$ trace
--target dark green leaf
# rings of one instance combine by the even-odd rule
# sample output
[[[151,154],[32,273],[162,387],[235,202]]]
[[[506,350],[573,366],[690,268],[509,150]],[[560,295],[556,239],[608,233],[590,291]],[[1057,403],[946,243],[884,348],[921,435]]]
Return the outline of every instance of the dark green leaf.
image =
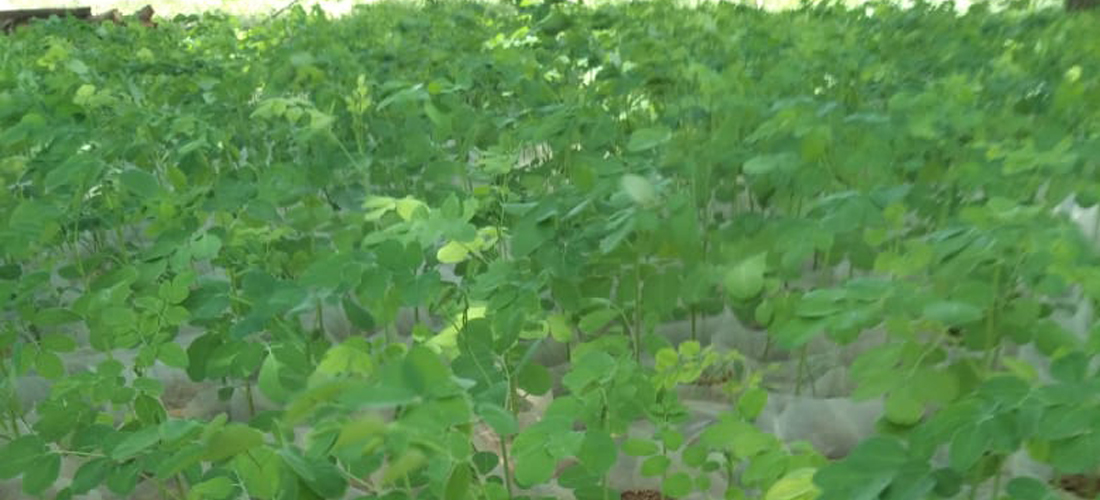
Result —
[[[1006,488],[1006,492],[1015,500],[1053,500],[1056,498],[1045,483],[1035,478],[1029,477],[1017,477],[1009,481]]]
[[[119,179],[122,185],[129,191],[143,198],[151,198],[160,193],[160,185],[155,176],[143,170],[137,169],[131,169],[123,171],[119,176]]]
[[[36,458],[32,461],[24,472],[23,477],[23,491],[28,494],[36,496],[43,492],[52,485],[57,479],[59,475],[61,463],[61,456],[55,453],[47,453]]]
[[[106,478],[109,471],[113,468],[113,464],[108,458],[95,458],[83,464],[75,473],[72,480],[71,487],[74,494],[81,495],[90,491],[100,485]]]
[[[547,394],[553,386],[553,381],[549,370],[542,365],[535,362],[527,362],[519,372],[516,378],[516,382],[519,388],[531,395],[539,396]]]
[[[335,466],[326,459],[308,459],[295,450],[288,448],[280,449],[278,453],[282,457],[284,462],[299,476],[309,489],[323,498],[334,498],[343,496],[347,488],[347,481]]]
[[[157,444],[160,440],[159,428],[155,426],[150,426],[131,433],[116,445],[110,452],[110,457],[117,461],[127,460],[138,455]]]

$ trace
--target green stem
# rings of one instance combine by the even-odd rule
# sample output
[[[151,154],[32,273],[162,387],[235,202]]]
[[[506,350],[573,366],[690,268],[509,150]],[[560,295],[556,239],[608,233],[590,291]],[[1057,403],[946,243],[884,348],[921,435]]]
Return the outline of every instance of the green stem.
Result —
[[[727,488],[732,488],[734,483],[734,463],[731,455],[729,452],[725,452],[724,454],[727,461],[726,467],[727,477]]]
[[[795,387],[795,396],[799,396],[801,392],[801,385],[804,374],[804,370],[808,345],[803,347],[800,353],[796,376]]]
[[[326,334],[326,330],[325,323],[323,315],[323,309],[322,305],[320,301],[318,301],[315,306],[317,317],[317,327],[319,332],[318,335],[315,335],[313,340],[317,340],[321,337],[324,337]]]
[[[513,486],[511,466],[510,467],[507,439],[505,436],[499,436],[500,438],[501,457],[503,462],[504,477],[507,494],[509,499],[513,499]]]
[[[999,344],[994,345],[994,338],[996,334],[996,314],[999,301],[995,298],[994,302],[986,321],[986,351],[984,363],[987,372],[993,371],[999,358]],[[995,293],[995,297],[999,297],[1001,282],[1001,267],[997,266],[994,271],[993,287]]]
[[[247,398],[249,411],[249,415],[250,419],[256,417],[256,412],[255,401],[251,381],[247,381],[245,385],[245,389]]]
[[[690,310],[690,338],[693,342],[697,340],[697,306],[694,304],[692,304]]]
[[[641,259],[640,255],[635,255],[635,279],[634,326],[632,334],[634,341],[634,356],[636,361],[640,362],[641,321],[642,313],[642,288],[641,265]]]
[[[994,478],[992,494],[990,498],[993,500],[997,500],[999,498],[999,494],[1001,485],[1003,466],[997,468]]]

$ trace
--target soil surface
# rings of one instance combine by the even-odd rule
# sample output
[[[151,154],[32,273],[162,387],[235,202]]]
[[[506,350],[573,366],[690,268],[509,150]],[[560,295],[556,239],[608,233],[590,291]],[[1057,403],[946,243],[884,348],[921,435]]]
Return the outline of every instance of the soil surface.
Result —
[[[1060,477],[1056,484],[1059,488],[1066,492],[1071,493],[1080,498],[1085,498],[1089,499],[1096,498],[1100,491],[1100,478],[1094,476],[1082,475],[1068,475]]]

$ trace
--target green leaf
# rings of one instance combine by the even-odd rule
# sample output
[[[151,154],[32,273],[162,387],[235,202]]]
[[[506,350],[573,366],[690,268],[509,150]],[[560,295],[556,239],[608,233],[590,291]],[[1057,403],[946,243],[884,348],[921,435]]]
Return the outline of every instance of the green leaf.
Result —
[[[579,451],[577,457],[588,471],[597,476],[601,476],[609,471],[615,464],[617,457],[617,448],[613,440],[608,432],[600,429],[591,429],[586,432]]]
[[[345,296],[342,301],[343,309],[352,325],[356,327],[361,332],[365,333],[372,332],[376,327],[375,319],[368,310],[359,305],[351,296]]]
[[[726,272],[724,281],[726,290],[735,300],[750,300],[760,294],[764,287],[764,278],[767,266],[767,253],[761,253],[742,261],[735,265]]]
[[[1031,477],[1017,477],[1010,480],[1006,487],[1006,491],[1013,500],[1054,500],[1059,497],[1054,495],[1046,484],[1039,480]]]
[[[1051,373],[1057,381],[1069,383],[1083,382],[1088,375],[1091,359],[1084,352],[1072,352],[1054,359],[1050,367]]]
[[[388,464],[382,476],[382,483],[388,485],[397,482],[404,482],[408,475],[424,466],[428,459],[423,453],[415,449],[410,449]]]
[[[781,154],[762,155],[754,157],[746,161],[742,168],[743,172],[751,176],[760,176],[769,174],[773,172],[791,168],[797,161],[797,157],[791,153],[779,153]]]
[[[908,460],[907,451],[897,439],[888,437],[872,437],[862,442],[844,459],[826,465],[820,469],[814,477],[814,483],[821,488],[822,494],[819,500],[878,500],[882,492],[889,486],[899,470]]]
[[[655,355],[655,368],[660,372],[668,371],[676,368],[680,361],[679,355],[673,348],[667,347],[659,349]]]
[[[40,350],[36,357],[35,368],[40,376],[50,380],[59,380],[65,376],[65,368],[62,359],[55,352],[43,350]]]
[[[667,477],[662,483],[662,493],[670,497],[677,498],[686,496],[691,493],[693,487],[693,483],[690,476],[686,473],[682,472],[678,472]]]
[[[663,455],[654,455],[649,457],[642,462],[640,472],[643,477],[651,477],[663,475],[671,464],[671,460],[667,457]]]
[[[622,445],[622,449],[624,453],[630,456],[648,456],[653,455],[659,452],[658,444],[650,440],[637,438],[627,438]]]
[[[264,361],[258,375],[257,384],[262,394],[276,403],[285,404],[289,398],[289,392],[285,389],[280,381],[280,372],[281,366],[279,361],[273,354],[269,354]]]
[[[286,464],[297,474],[311,491],[323,498],[333,498],[342,497],[347,489],[347,481],[337,468],[337,467],[326,459],[309,459],[303,456],[296,450],[289,448],[282,448],[278,453]],[[394,479],[387,476],[383,481],[389,484]]]
[[[791,349],[802,346],[814,339],[826,333],[826,329],[828,325],[825,320],[809,320],[798,318],[794,318],[784,323],[780,326],[773,330],[776,339],[781,347]]]
[[[174,368],[187,369],[189,361],[186,351],[179,344],[172,342],[168,342],[159,345],[157,348],[157,358],[166,365]]]
[[[25,435],[8,442],[0,451],[0,456],[4,456],[4,460],[0,460],[0,479],[11,479],[23,473],[26,468],[36,459],[46,453],[47,449],[44,441],[38,435]]]
[[[450,379],[450,371],[438,355],[422,345],[414,345],[406,355],[403,366],[403,376],[405,385],[420,395],[431,396],[444,393],[453,386]]]
[[[444,489],[443,500],[464,500],[467,498],[472,479],[471,467],[463,462],[454,467],[448,479]]]
[[[51,351],[58,352],[71,352],[75,350],[77,346],[76,342],[70,335],[56,334],[42,335],[41,342],[42,347]]]
[[[139,169],[129,169],[124,171],[119,175],[119,179],[123,187],[127,190],[143,198],[148,199],[157,196],[160,192],[160,184],[156,177],[150,173]]]
[[[39,310],[35,315],[33,322],[35,325],[43,328],[54,327],[81,321],[82,317],[74,311],[64,308],[47,308]]]
[[[478,473],[482,475],[490,473],[500,462],[500,458],[496,453],[483,451],[474,454],[472,461]]]
[[[171,446],[182,440],[192,437],[200,432],[203,427],[199,422],[190,420],[168,420],[160,424],[160,433],[162,441],[167,445]]]
[[[205,443],[206,447],[203,459],[208,461],[215,462],[230,458],[262,445],[264,441],[264,436],[260,431],[241,424],[228,424],[211,435]]]
[[[519,426],[514,416],[509,412],[503,408],[497,405],[489,403],[482,403],[477,406],[477,413],[497,434],[503,437],[514,435],[519,432]]]
[[[521,487],[529,487],[545,483],[553,477],[557,462],[545,448],[531,448],[517,454],[515,458],[515,480]]]
[[[358,375],[368,375],[373,372],[375,365],[374,360],[370,353],[370,347],[363,337],[351,337],[340,344],[333,346],[327,351],[316,369],[316,373],[332,376],[347,374]],[[273,358],[269,355],[268,360]]]
[[[204,233],[201,237],[190,244],[190,253],[193,258],[199,260],[206,260],[216,258],[222,247],[222,240],[216,235],[209,233]]]
[[[534,362],[529,362],[523,366],[517,375],[516,380],[517,386],[528,394],[539,396],[547,394],[553,388],[553,379],[549,370],[542,365]]]
[[[557,431],[553,436],[545,445],[545,449],[556,459],[564,459],[573,456],[580,451],[584,438],[584,434],[578,431],[566,432]]]
[[[98,486],[103,482],[114,465],[108,458],[94,458],[83,464],[78,468],[73,477],[71,487],[74,494],[79,495],[85,494]]]
[[[896,425],[905,426],[916,425],[924,415],[924,405],[918,400],[911,396],[911,392],[907,390],[898,390],[891,393],[887,398],[885,404],[885,415],[888,421]]]
[[[594,335],[619,317],[619,313],[612,309],[600,309],[589,313],[582,317],[578,325],[581,331],[586,335]]]
[[[357,418],[346,423],[341,427],[339,435],[333,445],[335,449],[340,449],[358,446],[362,447],[369,441],[385,432],[386,428],[386,424],[382,418],[376,415],[368,414],[362,417]]]
[[[194,443],[180,448],[174,453],[156,464],[156,479],[166,480],[180,473],[189,467],[197,465],[202,462],[202,458],[206,453],[206,448],[200,444]]]
[[[770,487],[765,495],[764,500],[811,500],[816,499],[821,492],[813,482],[813,478],[817,469],[809,468],[801,468],[788,473]]]
[[[967,470],[976,463],[989,448],[989,440],[981,431],[982,427],[975,425],[969,425],[958,429],[950,443],[949,450],[950,465],[954,468],[961,471]]]
[[[627,174],[622,177],[621,184],[622,188],[633,201],[641,205],[652,205],[657,199],[657,194],[652,184],[645,178],[641,176],[632,174]]]
[[[141,462],[134,461],[120,466],[117,465],[110,470],[106,482],[107,486],[110,491],[119,495],[128,497],[135,488],[141,472]]]
[[[31,461],[23,474],[23,491],[30,495],[37,496],[53,485],[58,478],[60,472],[61,460],[61,456],[56,453],[48,453],[38,457]]]
[[[138,420],[147,425],[154,425],[164,421],[167,417],[167,413],[158,398],[145,394],[139,394],[133,401],[134,410]]]
[[[1100,433],[1094,432],[1071,438],[1051,442],[1049,463],[1057,470],[1070,474],[1086,474],[1100,466]]]
[[[230,494],[234,488],[234,483],[229,477],[223,476],[218,476],[194,485],[188,493],[188,498],[196,500],[203,499],[219,499],[224,498]]]
[[[699,443],[696,443],[685,448],[682,457],[685,465],[698,468],[703,466],[707,459],[709,451],[706,446]]]
[[[454,241],[450,241],[437,251],[436,257],[439,262],[445,264],[455,264],[465,261],[469,256],[471,251],[469,247],[465,244]]]
[[[754,387],[746,390],[741,396],[738,401],[737,407],[742,416],[747,420],[752,421],[756,419],[767,404],[768,398],[768,392],[764,389],[758,387]]]
[[[912,394],[919,401],[946,404],[956,399],[959,394],[959,382],[955,374],[945,370],[934,368],[925,368],[918,371],[908,382],[908,387]]]
[[[659,438],[664,446],[665,450],[673,451],[677,450],[683,445],[685,438],[682,433],[673,429],[663,429],[658,434]]]
[[[606,380],[613,374],[616,363],[613,357],[606,352],[599,350],[589,350],[575,359],[571,371],[562,378],[562,384],[575,393],[583,393],[589,385],[601,383]]]
[[[844,301],[847,295],[841,290],[819,289],[808,292],[801,297],[796,308],[796,314],[801,317],[806,318],[820,318],[830,316],[838,313],[845,309]]]
[[[110,452],[109,457],[117,461],[122,461],[130,459],[138,455],[157,444],[161,440],[159,428],[155,426],[151,426],[139,430],[130,434],[116,445]]]
[[[713,448],[732,452],[735,457],[742,458],[750,458],[776,445],[776,437],[761,431],[748,422],[727,418],[713,424],[704,431],[700,438],[702,442]]]
[[[923,315],[928,318],[939,322],[946,326],[959,326],[974,322],[981,319],[983,315],[981,309],[965,303],[953,301],[940,301],[926,305],[923,311]]]
[[[670,140],[673,133],[668,128],[662,127],[652,127],[638,130],[632,133],[631,137],[627,145],[628,152],[639,152],[654,148]]]

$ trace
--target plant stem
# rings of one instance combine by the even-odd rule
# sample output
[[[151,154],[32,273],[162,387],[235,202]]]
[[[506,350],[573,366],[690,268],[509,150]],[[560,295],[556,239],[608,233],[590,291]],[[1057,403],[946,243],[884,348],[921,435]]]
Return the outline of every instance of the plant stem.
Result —
[[[724,454],[727,461],[726,467],[727,479],[727,483],[726,487],[731,489],[734,482],[734,466],[731,454],[729,452],[725,452]]]
[[[809,347],[804,345],[799,356],[799,361],[797,367],[796,379],[795,384],[795,396],[800,395],[801,391],[801,387],[804,371],[806,357],[807,347]]]
[[[255,401],[254,397],[253,392],[251,381],[247,381],[245,385],[245,389],[248,403],[249,411],[249,415],[250,419],[255,417],[256,413]]]
[[[634,349],[635,361],[640,362],[641,321],[642,311],[642,288],[641,265],[641,256],[636,254],[635,261],[635,277],[634,326],[632,334],[634,341]]]
[[[697,340],[697,306],[694,304],[692,304],[690,310],[690,338],[693,342]]]
[[[512,473],[509,460],[509,456],[507,442],[507,437],[498,435],[500,439],[501,457],[503,464],[504,477],[507,494],[509,499],[513,499]]]
[[[986,322],[986,347],[987,349],[984,362],[986,371],[989,372],[993,370],[998,360],[999,342],[994,346],[994,338],[996,334],[996,314],[999,301],[995,298]],[[999,296],[1001,284],[1001,267],[997,266],[994,271],[994,279],[993,286],[996,298]]]
[[[9,415],[13,436],[17,438],[21,436],[20,430],[18,424],[18,418],[14,409],[9,409]]]
[[[999,492],[1001,484],[1002,477],[1002,473],[1004,469],[1003,466],[999,466],[995,474],[994,478],[993,487],[993,491],[991,496],[991,500],[997,500],[999,496]]]

